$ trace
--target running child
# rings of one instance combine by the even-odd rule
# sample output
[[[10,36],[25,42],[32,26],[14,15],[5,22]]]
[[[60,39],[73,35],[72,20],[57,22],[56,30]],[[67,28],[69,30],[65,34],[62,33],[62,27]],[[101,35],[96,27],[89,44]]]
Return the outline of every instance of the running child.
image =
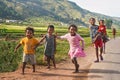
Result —
[[[73,24],[71,25],[70,25],[68,29],[69,31],[70,32],[62,36],[57,36],[57,38],[64,39],[65,39],[69,42],[70,48],[69,53],[68,51],[68,55],[69,55],[71,59],[73,64],[74,64],[75,68],[75,72],[74,70],[75,73],[79,72],[79,65],[77,59],[79,57],[85,57],[86,55],[84,52],[84,40],[77,32],[77,26]],[[82,46],[80,46],[80,42],[82,42]]]

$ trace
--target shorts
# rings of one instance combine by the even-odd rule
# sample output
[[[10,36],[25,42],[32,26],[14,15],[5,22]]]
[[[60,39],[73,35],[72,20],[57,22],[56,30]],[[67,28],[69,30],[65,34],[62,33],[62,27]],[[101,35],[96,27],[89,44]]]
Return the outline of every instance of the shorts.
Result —
[[[25,62],[27,63],[29,60],[33,66],[34,65],[36,64],[36,58],[34,54],[27,54],[23,53],[23,62]]]
[[[45,55],[47,61],[47,59],[52,59],[53,60],[54,59],[54,55],[49,55],[51,56]]]
[[[103,46],[103,41],[102,40],[98,40],[94,42],[94,44],[95,48],[99,47],[102,48]]]

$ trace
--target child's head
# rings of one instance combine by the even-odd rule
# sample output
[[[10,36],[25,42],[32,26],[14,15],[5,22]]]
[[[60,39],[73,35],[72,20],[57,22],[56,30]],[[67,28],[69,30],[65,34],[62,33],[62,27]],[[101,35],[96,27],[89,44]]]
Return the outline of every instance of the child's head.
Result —
[[[71,25],[70,25],[68,29],[71,35],[74,36],[76,34],[77,30],[77,26],[73,24]]]
[[[28,27],[25,29],[26,37],[28,38],[32,38],[34,34],[34,29],[30,27]]]
[[[104,25],[104,20],[99,20],[99,25]]]
[[[47,32],[51,35],[54,31],[54,26],[53,25],[49,25],[47,29]]]
[[[89,21],[91,25],[95,25],[96,20],[94,19],[96,18],[90,18]]]

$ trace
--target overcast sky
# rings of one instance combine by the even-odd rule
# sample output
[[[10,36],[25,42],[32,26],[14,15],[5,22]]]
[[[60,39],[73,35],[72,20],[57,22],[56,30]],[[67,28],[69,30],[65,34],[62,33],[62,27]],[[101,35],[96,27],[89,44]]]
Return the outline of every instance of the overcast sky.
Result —
[[[78,4],[81,8],[86,9],[90,11],[99,13],[104,14],[110,16],[116,17],[120,17],[120,0],[70,0],[68,1],[73,1],[77,3],[75,4]]]

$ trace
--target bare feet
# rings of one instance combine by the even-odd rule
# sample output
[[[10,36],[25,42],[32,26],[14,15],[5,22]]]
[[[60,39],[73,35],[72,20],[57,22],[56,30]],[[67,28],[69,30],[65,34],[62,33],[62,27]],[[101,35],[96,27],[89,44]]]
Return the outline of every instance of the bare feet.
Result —
[[[95,62],[96,63],[100,61],[98,60],[97,60],[93,62]]]
[[[100,59],[103,60],[103,56],[101,55],[100,54]]]

